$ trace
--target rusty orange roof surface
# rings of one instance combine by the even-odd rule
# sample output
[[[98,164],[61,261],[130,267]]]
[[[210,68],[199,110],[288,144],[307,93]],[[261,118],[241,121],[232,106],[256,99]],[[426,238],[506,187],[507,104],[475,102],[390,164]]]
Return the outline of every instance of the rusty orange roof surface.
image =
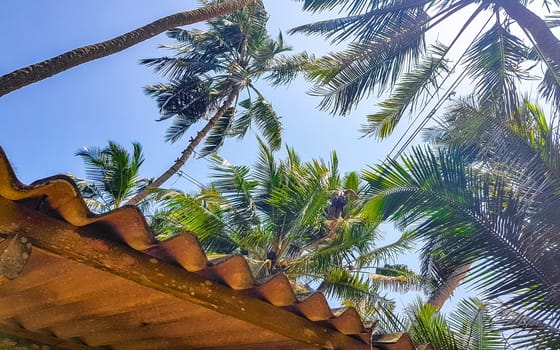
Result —
[[[287,278],[282,274],[264,281],[255,281],[244,257],[234,256],[209,262],[194,235],[185,233],[163,242],[154,241],[143,215],[134,207],[124,207],[102,215],[93,214],[87,208],[76,187],[68,177],[58,176],[40,180],[26,187],[18,181],[4,153],[0,147],[0,239],[10,237],[25,265],[20,275],[13,279],[0,278],[0,334],[9,335],[62,349],[105,349],[132,350],[167,349],[355,349],[415,349],[407,335],[398,334],[370,343],[370,336],[354,308],[332,311],[322,293],[311,294],[302,300],[297,298]],[[0,264],[9,265],[19,257],[0,257]]]

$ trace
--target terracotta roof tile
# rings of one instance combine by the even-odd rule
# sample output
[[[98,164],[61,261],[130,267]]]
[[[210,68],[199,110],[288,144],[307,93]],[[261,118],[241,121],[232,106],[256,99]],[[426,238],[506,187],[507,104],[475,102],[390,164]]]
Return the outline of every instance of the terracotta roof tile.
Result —
[[[61,251],[71,251],[74,247],[58,247],[55,253],[34,247],[32,256],[21,277],[0,285],[0,332],[10,330],[10,322],[18,324],[22,332],[40,333],[45,330],[55,339],[88,347],[108,346],[114,349],[169,349],[190,347],[195,348],[232,349],[238,346],[247,349],[304,349],[335,347],[333,341],[345,342],[344,337],[349,337],[348,344],[363,344],[366,350],[369,336],[354,308],[332,311],[323,294],[314,293],[302,299],[297,298],[287,278],[281,274],[259,282],[255,280],[245,259],[241,256],[233,256],[210,262],[192,233],[184,233],[162,242],[155,241],[141,212],[136,207],[123,207],[101,215],[90,213],[70,177],[56,176],[37,181],[27,187],[18,181],[4,153],[0,147],[0,197],[15,203],[15,208],[28,216],[34,212],[41,213],[35,220],[44,221],[44,226],[54,222],[41,217],[52,218],[75,227],[81,239],[89,239],[94,251],[103,252],[116,249],[123,243],[134,251],[122,250],[124,259],[130,259],[129,264],[142,264],[133,251],[153,257],[145,261],[155,265],[131,270],[131,276],[115,276],[112,259],[91,265],[110,271],[106,272],[82,264],[79,258],[68,259],[57,255]],[[188,273],[194,273],[202,278],[200,283],[208,283],[208,294],[212,290],[210,284],[224,285],[231,290],[217,288],[231,298],[237,298],[242,313],[245,309],[241,306],[253,299],[265,301],[277,308],[279,322],[287,316],[281,310],[307,318],[308,325],[299,330],[303,335],[294,341],[292,330],[283,334],[276,332],[295,325],[263,326],[245,321],[247,317],[237,320],[230,310],[228,315],[221,314],[223,305],[206,304],[209,296],[193,303],[164,292],[169,289],[176,291],[176,295],[191,288],[180,276],[152,289],[141,285],[144,279],[149,280],[145,285],[151,286],[155,283],[145,271],[157,275],[169,270],[158,268],[158,262],[176,266]],[[306,339],[319,339],[315,332],[324,328],[324,343],[307,344]],[[9,233],[10,222],[0,223],[0,232]],[[20,220],[12,223],[20,229],[26,224]],[[270,322],[274,320],[275,315],[262,315]],[[257,309],[268,309],[257,303]],[[193,299],[198,298],[193,288]]]

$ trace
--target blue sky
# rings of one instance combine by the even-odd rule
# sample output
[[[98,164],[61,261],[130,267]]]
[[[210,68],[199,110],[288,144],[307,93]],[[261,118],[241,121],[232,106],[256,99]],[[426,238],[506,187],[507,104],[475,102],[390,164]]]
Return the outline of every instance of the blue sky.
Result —
[[[141,176],[155,177],[167,169],[186,145],[190,134],[175,144],[165,143],[163,138],[167,123],[154,121],[158,118],[158,111],[154,101],[143,93],[142,86],[165,80],[152,72],[150,68],[138,64],[139,59],[166,55],[165,51],[156,47],[160,44],[171,43],[167,37],[160,35],[125,51],[102,59],[90,62],[16,91],[0,98],[0,116],[3,120],[0,129],[0,145],[8,155],[20,180],[27,184],[41,178],[69,172],[83,177],[83,164],[73,153],[85,146],[104,146],[109,139],[128,147],[133,140],[143,145],[146,158]],[[26,0],[4,0],[0,15],[0,41],[4,52],[0,57],[0,75],[75,48],[108,39],[167,15],[197,7],[198,2],[181,0],[154,1],[150,0],[56,0],[48,1]],[[260,85],[278,113],[282,116],[285,129],[284,142],[296,149],[303,159],[327,158],[332,150],[336,150],[339,156],[342,171],[359,170],[384,158],[393,145],[395,138],[378,144],[374,139],[362,138],[358,130],[367,113],[373,111],[374,99],[366,100],[348,117],[334,117],[315,109],[320,99],[306,95],[309,85],[303,81],[298,81],[289,87],[269,88]],[[272,35],[320,17],[302,13],[300,3],[292,1],[266,0],[265,4],[270,15],[269,28]],[[242,141],[228,140],[220,154],[234,164],[251,164],[256,156],[254,135],[249,135]],[[324,39],[299,36],[287,36],[286,41],[293,46],[295,52],[306,50],[311,53],[320,54],[330,50]],[[182,170],[205,184],[208,163],[203,159],[191,159]],[[184,190],[194,189],[193,185],[185,180],[175,177],[166,184]],[[194,125],[192,132],[196,131],[202,125]],[[389,230],[388,234],[396,238],[396,233]]]
[[[147,67],[136,64],[140,58],[163,56],[168,53],[156,46],[171,42],[167,37],[161,35],[120,53],[82,65],[4,96],[0,102],[0,114],[5,119],[0,132],[0,143],[16,167],[18,175],[25,182],[56,173],[82,173],[82,164],[73,154],[80,147],[93,145],[102,146],[110,139],[125,145],[137,140],[143,144],[146,155],[143,176],[155,176],[171,163],[186,144],[188,137],[173,145],[162,141],[167,123],[154,121],[159,116],[156,104],[141,91],[144,85],[164,80]],[[0,73],[5,73],[77,47],[111,38],[162,16],[196,7],[196,1],[174,1],[156,2],[144,0],[108,0],[80,1],[80,6],[71,0],[39,1],[19,1],[5,1],[0,18],[1,41],[5,54],[0,56]],[[371,139],[360,139],[359,127],[373,103],[369,102],[348,117],[333,117],[316,109],[319,98],[306,95],[308,84],[300,80],[288,87],[270,88],[260,85],[282,118],[285,126],[284,142],[297,149],[304,158],[325,157],[334,149],[339,153],[344,170],[356,170],[383,158],[392,142],[380,144]],[[269,0],[266,4],[271,17],[269,27],[272,34],[312,20],[311,16],[300,11],[300,2]],[[229,140],[221,153],[233,163],[251,162],[254,157],[254,137],[250,135],[243,141]],[[286,41],[293,46],[295,52],[306,50],[313,53],[322,53],[330,50],[323,39],[300,36],[287,36]],[[204,160],[193,160],[183,169],[203,182],[206,166]]]

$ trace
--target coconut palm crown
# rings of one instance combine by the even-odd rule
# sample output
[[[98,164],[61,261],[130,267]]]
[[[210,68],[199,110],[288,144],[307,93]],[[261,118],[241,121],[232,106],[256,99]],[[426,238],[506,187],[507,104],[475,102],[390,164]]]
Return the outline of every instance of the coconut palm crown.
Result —
[[[540,348],[560,348],[560,259],[560,222],[559,218],[560,198],[560,145],[556,124],[549,122],[538,106],[527,101],[517,103],[521,106],[512,118],[508,119],[496,112],[500,109],[477,105],[470,99],[454,105],[449,114],[450,132],[439,134],[440,146],[436,149],[417,147],[400,161],[390,160],[363,173],[369,187],[369,210],[408,228],[413,236],[423,241],[424,272],[441,276],[442,281],[451,277],[449,273],[469,265],[467,280],[489,300],[500,305],[494,315],[504,328],[513,329],[512,343]],[[470,132],[453,133],[463,129]]]
[[[84,161],[86,179],[73,178],[89,208],[96,213],[106,212],[121,206],[129,199],[148,185],[151,180],[139,177],[139,170],[144,161],[142,146],[136,142],[132,143],[133,148],[132,153],[114,141],[109,141],[106,147],[85,147],[75,153]]]
[[[306,61],[306,54],[289,58],[283,54],[291,49],[286,45],[281,32],[275,40],[269,36],[266,27],[268,16],[261,2],[257,1],[235,13],[207,21],[207,30],[194,30],[175,29],[168,32],[169,37],[176,40],[177,44],[163,46],[175,52],[174,56],[146,59],[141,61],[169,79],[169,82],[147,86],[146,92],[155,98],[161,113],[161,120],[173,120],[164,138],[170,142],[177,142],[196,122],[203,121],[207,124],[192,138],[180,157],[171,168],[151,184],[151,188],[159,186],[180,169],[191,156],[200,142],[205,141],[204,147],[198,152],[198,156],[205,156],[215,152],[221,147],[227,137],[243,138],[253,125],[259,130],[266,141],[275,149],[281,146],[282,123],[271,104],[255,85],[260,80],[266,80],[273,85],[288,82],[295,77],[299,61]],[[136,204],[136,198],[129,204]]]
[[[409,236],[405,234],[394,242],[384,246],[376,245],[380,234],[376,223],[361,217],[361,199],[350,198],[341,217],[328,220],[327,213],[332,193],[339,189],[351,189],[360,195],[362,187],[356,173],[350,173],[343,177],[339,175],[337,153],[332,154],[329,161],[317,160],[304,163],[293,149],[287,149],[287,157],[282,160],[275,159],[273,151],[261,141],[257,164],[253,167],[232,165],[217,156],[213,158],[213,173],[211,186],[202,189],[198,194],[190,195],[178,194],[167,202],[167,211],[158,222],[163,225],[155,228],[165,237],[181,231],[190,231],[196,233],[205,249],[218,255],[234,253],[245,256],[255,275],[262,279],[277,273],[284,273],[293,282],[297,292],[304,293],[319,291],[340,301],[350,301],[354,304],[363,304],[370,314],[391,310],[392,304],[382,296],[381,287],[388,287],[399,291],[418,290],[424,287],[418,277],[404,266],[394,264],[396,256],[411,249]]]
[[[538,1],[496,0],[445,0],[439,1],[419,0],[301,0],[305,10],[316,12],[329,10],[343,12],[345,16],[296,27],[290,32],[324,36],[336,43],[351,41],[346,49],[328,55],[316,61],[310,68],[310,77],[317,83],[310,92],[322,98],[320,107],[335,113],[347,114],[361,100],[374,93],[383,98],[376,111],[369,115],[362,131],[367,135],[384,138],[390,134],[403,116],[410,115],[420,127],[426,124],[457,90],[467,89],[476,93],[482,103],[501,106],[503,115],[509,115],[515,111],[520,81],[540,78],[539,92],[547,100],[558,107],[560,92],[560,42],[550,30],[558,24],[559,1],[542,1],[541,11],[548,11],[551,17],[541,18],[526,7],[531,4],[540,5]],[[448,42],[439,33],[454,33]]]

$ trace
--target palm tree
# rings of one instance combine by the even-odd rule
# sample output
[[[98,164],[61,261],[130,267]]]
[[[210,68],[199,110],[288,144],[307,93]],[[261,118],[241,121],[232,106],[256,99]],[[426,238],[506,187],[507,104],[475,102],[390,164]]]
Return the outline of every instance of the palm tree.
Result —
[[[327,208],[332,192],[338,189],[351,189],[361,194],[361,187],[356,173],[350,173],[342,178],[338,172],[338,160],[334,152],[328,162],[321,161],[302,162],[293,149],[287,149],[287,159],[276,161],[272,150],[261,141],[257,165],[252,169],[246,166],[234,166],[217,156],[213,158],[213,184],[196,195],[178,194],[167,202],[167,213],[153,222],[163,224],[155,228],[165,237],[181,231],[195,232],[206,249],[217,254],[237,253],[245,256],[257,277],[262,278],[278,273],[285,273],[300,292],[320,291],[341,301],[366,304],[370,313],[387,311],[392,305],[379,294],[381,286],[389,286],[400,291],[422,288],[417,276],[403,266],[383,264],[393,261],[397,255],[410,249],[410,237],[406,234],[392,244],[380,247],[375,244],[379,237],[376,223],[361,216],[362,201],[351,198],[345,207],[343,216],[332,220],[327,219]]]
[[[378,104],[379,110],[369,115],[362,130],[365,134],[383,138],[388,136],[402,117],[408,113],[423,117],[419,123],[421,128],[452,95],[464,80],[468,79],[483,103],[501,106],[504,116],[516,111],[517,84],[521,81],[534,78],[535,70],[530,67],[536,65],[546,72],[539,88],[542,96],[555,105],[559,104],[560,42],[552,33],[547,22],[533,13],[518,0],[493,1],[455,0],[450,1],[398,0],[371,1],[361,0],[303,0],[305,10],[318,11],[338,9],[347,13],[346,17],[322,21],[294,28],[291,32],[326,36],[336,43],[352,39],[350,46],[341,52],[333,53],[316,61],[310,71],[310,76],[317,83],[310,93],[323,97],[319,107],[335,113],[347,113],[363,98],[372,94],[389,97]],[[439,37],[437,33],[450,28],[460,28],[451,42],[445,44],[435,41],[426,46],[427,39]],[[527,44],[511,30],[513,24],[519,25],[531,44]],[[558,9],[559,3],[544,1],[548,12]],[[557,16],[551,18],[550,26],[558,25]],[[479,31],[478,35],[469,37],[472,30]],[[458,43],[467,45],[465,49],[458,47]],[[462,22],[457,26],[458,18]]]
[[[126,200],[148,185],[151,180],[139,178],[139,169],[144,161],[141,144],[134,142],[132,154],[123,147],[110,140],[105,148],[91,147],[84,148],[75,153],[84,161],[86,172],[86,180],[74,177],[74,180],[88,206],[93,212],[100,213],[106,212],[117,208],[123,205]]]
[[[170,168],[160,176],[145,190],[130,200],[128,204],[135,204],[145,196],[151,189],[158,188],[182,167],[195,151],[196,147],[206,138],[206,146],[200,151],[200,156],[211,154],[221,147],[226,137],[243,137],[248,131],[252,123],[261,130],[266,140],[275,148],[280,147],[282,126],[280,120],[269,103],[255,85],[257,80],[264,78],[275,84],[288,82],[295,76],[291,70],[298,58],[306,58],[304,54],[291,59],[279,55],[290,49],[285,44],[281,33],[275,41],[268,35],[266,27],[268,16],[262,4],[256,3],[230,15],[208,21],[208,31],[175,29],[168,32],[169,36],[178,41],[178,45],[166,46],[178,52],[176,56],[150,59],[146,59],[141,62],[150,66],[170,79],[170,83],[147,86],[146,91],[155,97],[161,112],[161,120],[173,118],[173,123],[167,131],[166,141],[177,142],[193,124],[203,119],[207,123],[189,142],[188,146]],[[240,100],[242,92],[246,96]]]
[[[144,26],[109,40],[75,49],[44,61],[14,71],[0,77],[0,97],[25,86],[34,83],[84,63],[114,54],[155,36],[165,31],[173,28],[207,20],[211,18],[234,12],[254,2],[256,0],[231,0],[209,5],[199,9],[177,13],[157,20]]]
[[[560,283],[560,272],[558,235],[560,223],[558,216],[560,180],[560,141],[554,124],[549,123],[536,105],[526,102],[511,119],[506,119],[494,110],[465,101],[451,110],[449,119],[455,130],[461,130],[468,122],[473,137],[460,139],[459,144],[452,145],[451,132],[439,136],[449,146],[441,145],[436,151],[425,148],[416,148],[400,162],[390,160],[365,172],[364,176],[369,185],[370,210],[407,227],[413,226],[411,235],[424,241],[424,272],[439,275],[444,284],[464,277],[465,267],[470,270],[469,279],[490,299],[505,298],[500,317],[508,326],[516,328],[522,341],[531,340],[535,346],[549,342],[560,344],[560,295],[557,287]],[[444,266],[443,275],[439,266]]]

